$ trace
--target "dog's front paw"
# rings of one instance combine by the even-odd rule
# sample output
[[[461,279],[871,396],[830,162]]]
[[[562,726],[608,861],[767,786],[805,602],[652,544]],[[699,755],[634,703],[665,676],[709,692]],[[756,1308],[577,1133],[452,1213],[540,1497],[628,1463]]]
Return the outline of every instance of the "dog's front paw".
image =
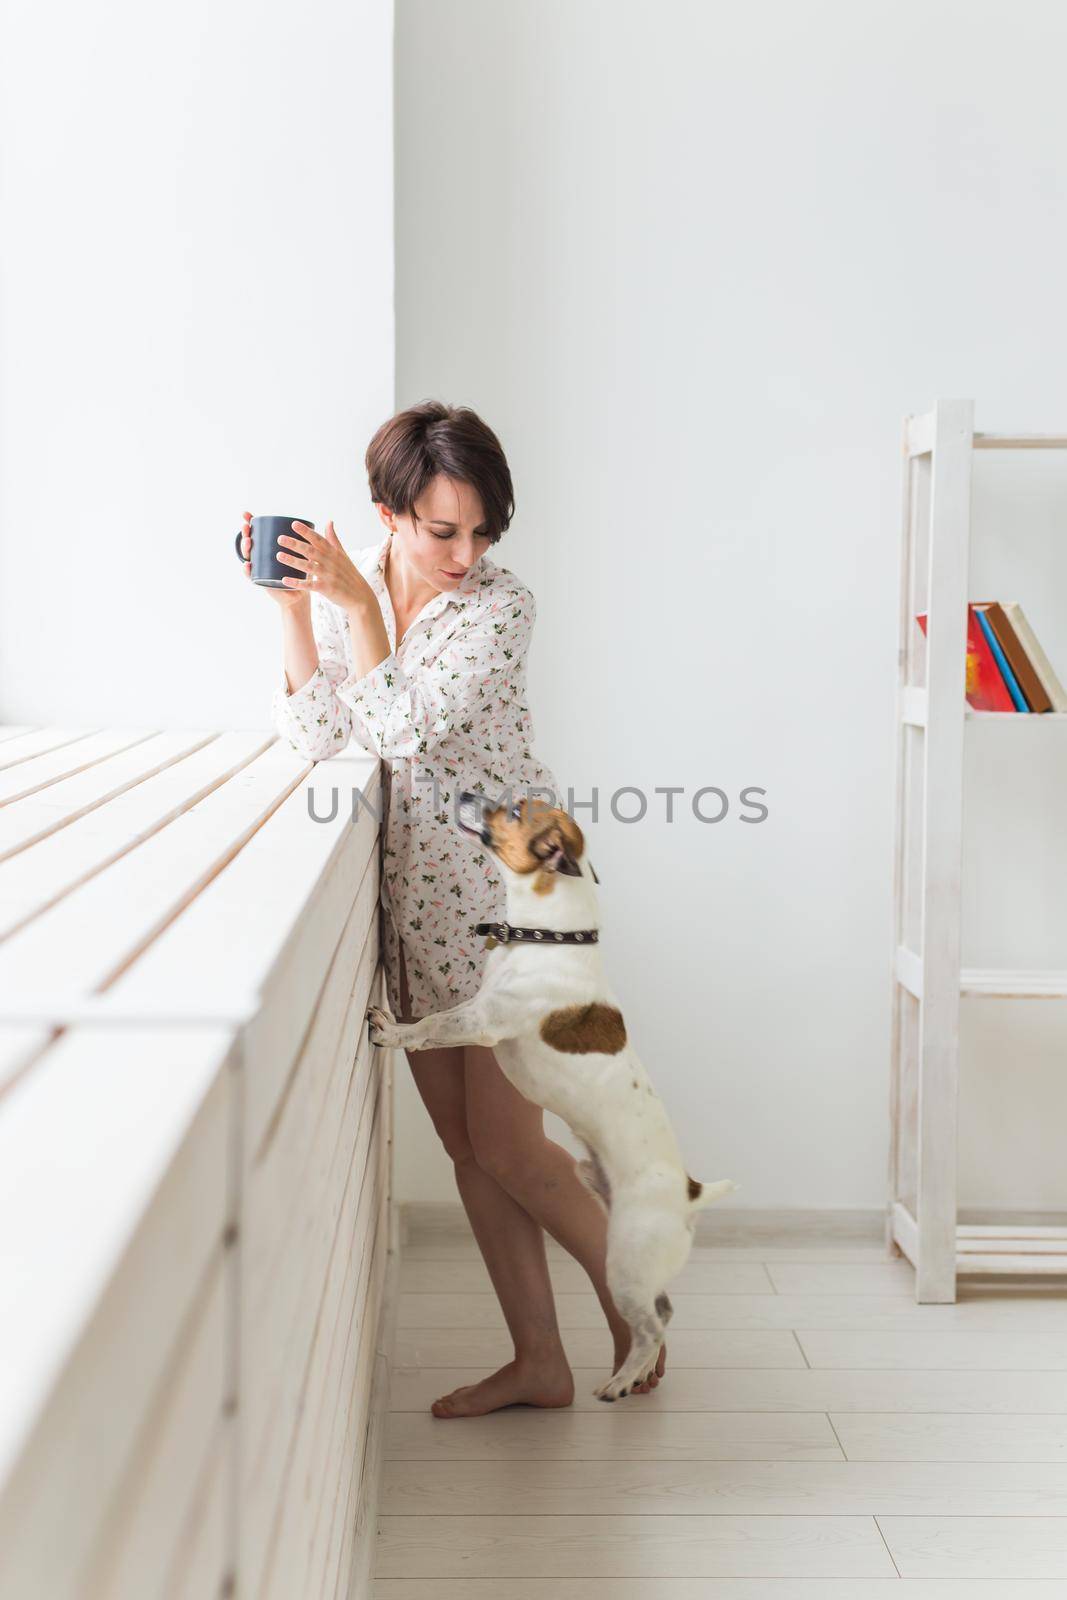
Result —
[[[629,1391],[631,1386],[630,1381],[616,1374],[594,1391],[595,1397],[606,1402],[612,1402],[618,1398],[624,1397]]]
[[[370,1027],[370,1038],[372,1043],[384,1048],[395,1047],[399,1042],[400,1037],[397,1024],[383,1008],[372,1004],[365,1015]]]

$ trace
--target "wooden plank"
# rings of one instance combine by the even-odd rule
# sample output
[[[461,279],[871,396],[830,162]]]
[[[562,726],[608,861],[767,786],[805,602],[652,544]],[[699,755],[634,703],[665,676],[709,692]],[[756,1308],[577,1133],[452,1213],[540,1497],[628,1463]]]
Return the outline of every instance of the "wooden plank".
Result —
[[[108,1514],[183,1325],[226,1228],[231,1102],[227,1034],[208,1029],[174,1035],[150,1028],[142,1033],[64,1035],[5,1097],[0,1125],[0,1324],[4,1329],[5,1361],[0,1367],[0,1543],[13,1593],[47,1594],[53,1600],[79,1593],[80,1575]]]
[[[215,738],[195,733],[158,735],[54,784],[44,792],[0,809],[0,898],[0,934],[9,935],[23,923],[188,810],[258,756],[268,743],[259,733],[224,734]]]
[[[366,756],[341,756],[314,765],[309,775],[277,796],[254,833],[246,832],[239,849],[130,968],[115,987],[122,999],[166,1006],[178,987],[189,996],[192,1009],[218,995],[257,994],[261,1007],[245,1028],[245,1050],[256,1066],[246,1082],[244,1145],[246,1161],[254,1158],[288,1080],[339,941],[356,903],[370,925],[380,890],[377,820],[361,807],[357,824],[351,823],[351,794],[355,789],[373,805],[380,803],[380,765]],[[341,801],[336,818],[320,822],[309,816],[330,816],[335,788]],[[291,751],[277,760],[296,760]]]
[[[1010,1254],[1000,1252],[981,1254],[968,1252],[957,1255],[957,1272],[968,1274],[999,1275],[1036,1275],[1058,1277],[1067,1276],[1067,1252],[1055,1255],[1035,1251]]]
[[[797,1330],[798,1339],[811,1366],[874,1370],[889,1368],[900,1370],[1006,1370],[1048,1374],[1055,1370],[1067,1370],[1067,1342],[1061,1329],[1055,1331],[1003,1330],[960,1329],[897,1333]]]
[[[633,1517],[665,1515],[670,1519],[728,1513],[749,1516],[867,1516],[901,1515],[1014,1517],[1067,1516],[1067,1467],[1050,1464],[957,1462],[950,1473],[937,1461],[720,1462],[600,1460],[594,1473],[582,1460],[510,1460],[505,1471],[497,1461],[468,1459],[391,1461],[384,1466],[382,1516],[507,1517],[519,1504],[530,1517],[613,1516],[620,1525]]]
[[[1067,449],[1067,434],[1043,433],[1007,433],[982,431],[974,433],[972,446],[976,449]]]
[[[296,1283],[312,1280],[316,1269],[327,1270],[337,1203],[348,1179],[353,1150],[357,1148],[376,1083],[377,1063],[363,1022],[374,961],[374,945],[368,945],[355,980],[349,979],[336,990],[346,1008],[336,1040],[327,1004],[319,1009],[276,1135],[265,1146],[262,1159],[251,1166],[244,1183],[243,1298],[253,1326],[266,1319],[278,1334],[280,1330],[272,1320],[282,1309],[311,1336],[311,1318],[298,1302]],[[328,1052],[323,1066],[315,1070],[324,1050]]]
[[[849,1461],[997,1462],[1052,1463],[1067,1465],[1067,1416],[1040,1416],[931,1414],[835,1413],[830,1420]]]
[[[376,1554],[381,1477],[391,1394],[391,1369],[395,1332],[400,1254],[399,1214],[393,1195],[394,1074],[396,1051],[383,1051],[383,1142],[381,1153],[384,1190],[380,1243],[385,1252],[384,1269],[360,1475],[353,1508],[345,1506],[345,1526],[351,1526],[352,1560],[348,1580],[348,1594],[354,1600],[371,1595]],[[377,977],[378,999],[385,999],[385,972],[379,967]]]
[[[718,1412],[853,1411],[1057,1414],[1067,1412],[1067,1374],[1061,1371],[961,1370],[738,1369],[676,1368],[669,1358],[666,1375],[653,1396],[656,1412]],[[403,1366],[398,1349],[392,1376],[392,1410],[425,1412],[435,1397],[472,1380],[472,1368],[456,1363],[447,1367]],[[610,1409],[592,1395],[594,1386],[603,1379],[603,1359],[575,1371],[575,1410],[601,1413]]]
[[[232,1418],[222,1419],[212,1438],[209,1458],[183,1531],[183,1536],[163,1592],[163,1600],[223,1600],[235,1592],[234,1573],[229,1563],[231,1507],[229,1501],[229,1484],[235,1445],[236,1426]]]
[[[690,1294],[670,1286],[674,1311],[667,1339],[669,1359],[673,1359],[675,1334],[717,1330],[814,1330],[868,1332],[899,1332],[958,1329],[1065,1330],[1067,1313],[1061,1293],[1015,1295],[980,1292],[938,1306],[920,1306],[909,1292],[858,1295],[822,1293],[750,1296]],[[459,1291],[453,1293],[400,1295],[397,1324],[405,1333],[468,1329],[504,1330],[504,1315],[494,1294]],[[581,1292],[557,1292],[554,1298],[559,1326],[565,1330],[601,1330],[606,1326],[602,1307],[591,1288]]]
[[[269,1564],[262,1580],[263,1599],[344,1592],[352,1557],[352,1521],[346,1511],[354,1502],[362,1463],[384,1264],[382,1245],[381,1118],[381,1080],[377,1083],[368,1159],[358,1186],[351,1187],[358,1206],[349,1222],[343,1220],[323,1295],[322,1311],[307,1375],[307,1401],[301,1407],[288,1484],[280,1502]]]
[[[778,1369],[803,1366],[805,1362],[791,1334],[785,1331],[676,1331],[672,1329],[669,1346],[672,1370],[688,1367]],[[510,1337],[502,1330],[484,1327],[476,1329],[398,1329],[396,1359],[403,1366],[481,1367],[491,1371],[511,1359],[514,1353]],[[602,1328],[563,1330],[563,1342],[571,1364],[582,1367],[602,1366],[607,1377],[612,1343],[605,1323]]]
[[[108,730],[95,732],[70,743],[22,759],[10,765],[0,764],[0,818],[6,829],[0,833],[0,842],[5,852],[11,848],[6,832],[7,808],[33,797],[44,802],[60,783],[74,774],[93,772],[98,766],[110,766],[110,758],[159,739],[146,730]],[[6,757],[11,749],[10,744],[1,750]],[[201,740],[208,738],[208,734],[199,734]]]
[[[107,730],[91,728],[77,728],[67,729],[51,727],[39,727],[17,733],[5,741],[0,752],[0,772],[5,772],[11,767],[36,758],[41,755],[93,738]],[[129,730],[124,736],[130,742],[149,736],[148,730]]]
[[[923,744],[922,1001],[919,1048],[919,1109],[916,1213],[919,1241],[915,1297],[922,1302],[951,1301],[955,1296],[961,865],[967,598],[970,534],[973,404],[970,400],[939,401],[935,409],[928,564],[927,731]]]
[[[189,1539],[189,1523],[199,1521],[206,1511],[201,1502],[202,1479],[214,1471],[210,1459],[218,1452],[226,1389],[229,1300],[225,1273],[233,1268],[233,1251],[219,1245],[202,1292],[186,1315],[169,1363],[159,1383],[159,1395],[142,1422],[116,1494],[80,1580],[85,1594],[97,1600],[137,1600],[159,1591],[165,1574],[184,1559],[183,1546]],[[222,1561],[215,1569],[216,1584],[222,1579]]]
[[[1067,971],[976,969],[962,969],[960,984],[961,994],[983,998],[1048,999],[1061,999],[1067,996]]]
[[[241,1567],[242,1581],[258,1593],[271,1551],[272,1526],[281,1506],[290,1453],[306,1390],[307,1368],[338,1230],[343,1226],[347,1207],[359,1196],[370,1150],[376,1097],[368,1060],[374,1048],[365,1038],[351,1071],[344,1071],[345,1103],[337,1118],[335,1139],[324,1153],[329,1180],[322,1200],[308,1216],[309,1231],[294,1237],[275,1282],[273,1304],[261,1300],[254,1315],[245,1296],[241,1360],[244,1440],[241,1493],[243,1511]],[[253,1239],[258,1225],[255,1193],[246,1196],[242,1229],[246,1240]]]
[[[795,1517],[718,1515],[705,1517],[645,1516],[386,1516],[382,1517],[376,1581],[397,1576],[425,1580],[449,1577],[507,1579],[509,1600],[514,1580],[533,1577],[676,1576],[754,1575],[762,1580],[779,1576],[896,1577],[895,1569],[873,1519],[858,1517]]]
[[[319,888],[337,892],[329,869],[334,851],[356,833],[342,808],[332,821],[317,823],[309,817],[307,791],[328,808],[331,786],[317,772],[302,783],[303,766],[277,740],[264,754],[198,804],[66,896],[0,945],[0,982],[10,994],[51,996],[58,986],[52,974],[62,971],[65,994],[94,994],[123,980],[123,995],[145,1004],[150,998],[166,1008],[180,995],[189,1015],[198,1015],[199,1006],[262,982]],[[92,942],[83,938],[86,924],[95,928]]]
[[[984,1579],[978,1587],[970,1580],[924,1579],[761,1577],[754,1578],[672,1577],[645,1575],[638,1577],[525,1578],[513,1577],[508,1580],[508,1600],[1063,1600],[1063,1587],[1058,1580],[1028,1580],[1023,1593],[1014,1579]],[[500,1600],[500,1584],[497,1578],[417,1578],[378,1579],[374,1587],[375,1600]]]
[[[986,1250],[992,1248],[995,1241],[1010,1241],[1026,1240],[1029,1247],[1036,1247],[1040,1241],[1053,1248],[1062,1243],[1067,1243],[1067,1228],[1060,1224],[1014,1222],[1010,1223],[988,1223],[960,1224],[957,1229],[958,1248],[967,1249],[972,1241]]]
[[[429,1412],[391,1412],[385,1453],[389,1462],[449,1462],[462,1459],[593,1462],[608,1460],[700,1462],[717,1461],[841,1461],[844,1453],[824,1413],[743,1413],[627,1412],[619,1406],[601,1405],[598,1412],[526,1408],[501,1410],[478,1419],[477,1429],[447,1427]],[[883,1459],[858,1455],[854,1459]]]
[[[405,1295],[451,1293],[466,1294],[492,1294],[492,1283],[480,1252],[474,1245],[466,1257],[420,1258],[405,1251],[400,1270],[400,1289]],[[766,1269],[760,1261],[696,1260],[691,1259],[671,1284],[672,1300],[677,1292],[723,1296],[769,1295],[773,1288]],[[590,1278],[582,1265],[561,1249],[560,1254],[550,1256],[549,1265],[553,1286],[558,1293],[582,1293],[590,1289]]]
[[[1026,1580],[1048,1578],[1067,1581],[1067,1518],[1042,1516],[1019,1519],[989,1518],[888,1517],[878,1522],[902,1578],[948,1578],[971,1581],[978,1596],[977,1582],[992,1578],[1009,1578],[1016,1584],[1019,1595],[1031,1593],[1018,1587]]]
[[[908,840],[907,813],[907,753],[905,724],[914,717],[916,689],[910,682],[910,595],[915,565],[915,533],[913,515],[912,418],[905,418],[901,473],[902,509],[899,563],[897,678],[897,721],[894,746],[894,838],[892,867],[893,945],[898,952],[906,937],[904,910],[906,887],[905,859]],[[902,1111],[904,1096],[902,997],[897,989],[898,973],[895,965],[890,997],[890,1025],[887,1175],[888,1198],[890,1206],[900,1192],[905,1134]],[[886,1244],[891,1251],[894,1243],[887,1215]],[[923,694],[922,715],[925,723],[925,698]]]

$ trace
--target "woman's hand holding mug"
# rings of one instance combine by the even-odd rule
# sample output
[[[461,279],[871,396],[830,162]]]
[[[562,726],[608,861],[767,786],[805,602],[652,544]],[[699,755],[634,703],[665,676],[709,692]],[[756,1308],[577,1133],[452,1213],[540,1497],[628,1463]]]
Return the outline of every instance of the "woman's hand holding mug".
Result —
[[[310,593],[319,593],[348,611],[376,602],[373,589],[351,561],[338,540],[332,520],[327,522],[325,535],[318,534],[310,524],[293,519],[290,533],[279,532],[276,537],[275,561],[295,570],[271,583],[263,583],[285,609],[310,604]],[[247,577],[252,578],[252,556],[253,543],[252,514],[246,511],[239,539],[239,551]]]
[[[283,610],[293,609],[300,606],[311,607],[308,591],[262,584],[257,586],[262,587],[276,600]],[[243,563],[246,576],[251,582],[252,576],[252,563],[251,558],[253,546],[252,521],[252,513],[244,512],[243,523],[239,537],[239,553]]]

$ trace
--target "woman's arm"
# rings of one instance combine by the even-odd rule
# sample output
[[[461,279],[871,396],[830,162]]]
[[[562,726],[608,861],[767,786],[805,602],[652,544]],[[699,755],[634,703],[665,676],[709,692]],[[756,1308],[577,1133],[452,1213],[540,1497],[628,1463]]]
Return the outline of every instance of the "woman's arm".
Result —
[[[408,675],[391,649],[379,614],[382,638],[321,597],[312,593],[311,617],[318,662],[307,681],[289,693],[287,681],[277,688],[272,708],[275,728],[307,759],[326,759],[354,738],[363,748],[388,760],[422,756],[447,736],[468,736],[475,745],[485,740],[487,756],[495,749],[489,730],[480,728],[484,710],[504,684],[518,681],[523,673],[536,612],[533,593],[523,586],[511,586],[490,597],[473,616],[464,616],[432,665]]]
[[[283,675],[272,699],[271,718],[274,728],[304,759],[321,760],[345,748],[351,735],[351,714],[334,693],[335,686],[349,676],[349,666],[337,619],[337,609],[309,590],[309,607],[283,611]]]

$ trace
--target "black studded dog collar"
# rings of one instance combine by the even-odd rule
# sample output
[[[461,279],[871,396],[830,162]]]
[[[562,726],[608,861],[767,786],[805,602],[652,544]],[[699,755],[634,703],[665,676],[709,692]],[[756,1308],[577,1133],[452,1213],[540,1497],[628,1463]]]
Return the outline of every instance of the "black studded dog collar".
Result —
[[[493,944],[507,944],[511,942],[542,943],[590,944],[598,942],[599,930],[595,929],[561,931],[549,929],[518,926],[505,922],[481,922],[476,925],[476,932],[481,935],[489,935]]]

